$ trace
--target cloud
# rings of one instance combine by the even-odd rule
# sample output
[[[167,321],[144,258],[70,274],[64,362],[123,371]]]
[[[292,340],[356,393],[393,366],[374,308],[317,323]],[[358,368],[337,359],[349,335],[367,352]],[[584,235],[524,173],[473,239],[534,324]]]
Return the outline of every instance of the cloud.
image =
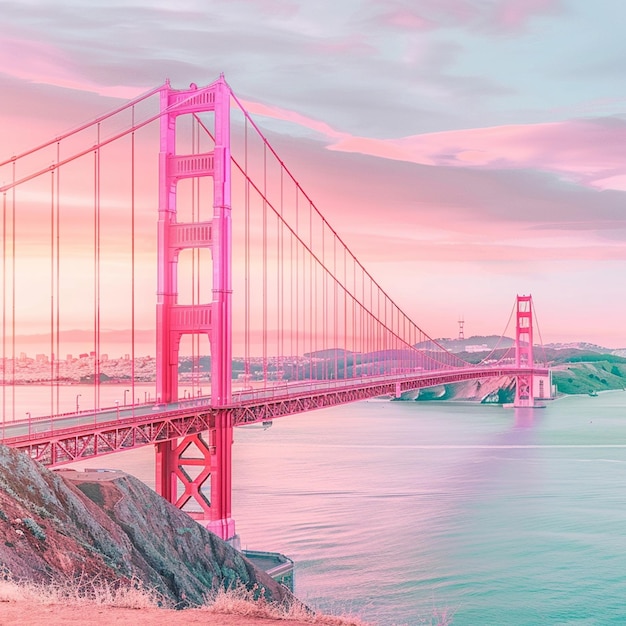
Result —
[[[277,12],[271,2],[239,2],[212,4],[187,3],[174,12],[136,2],[114,7],[91,2],[87,11],[78,3],[39,7],[35,15],[18,4],[8,5],[3,13],[4,37],[16,43],[12,63],[4,63],[5,72],[28,81],[90,91],[114,97],[129,98],[169,78],[174,85],[205,84],[224,72],[238,92],[251,99],[273,102],[357,133],[387,137],[411,126],[413,130],[459,126],[459,112],[454,107],[437,105],[443,98],[447,103],[459,98],[475,102],[463,112],[480,111],[487,99],[511,92],[501,82],[473,72],[468,75],[452,67],[464,55],[464,46],[447,40],[383,36],[377,7],[353,1],[340,4],[291,2]]]
[[[70,54],[55,46],[45,42],[6,37],[2,37],[0,41],[0,57],[3,61],[0,72],[6,76],[34,83],[39,83],[92,92],[100,95],[124,99],[132,99],[145,90],[125,85],[105,85],[85,78],[77,64],[73,60]]]
[[[584,250],[585,245],[595,245],[594,254],[620,255],[602,244],[609,233],[616,245],[623,246],[626,218],[624,211],[625,193],[618,190],[602,190],[567,180],[556,174],[532,169],[458,165],[424,164],[356,152],[327,151],[323,143],[300,138],[292,139],[271,133],[270,141],[324,214],[328,214],[338,231],[347,233],[355,239],[362,234],[376,233],[382,238],[417,233],[434,242],[490,245],[499,240],[510,246],[521,240],[529,258],[537,254],[535,247],[556,248],[552,254],[566,258],[591,253]],[[372,253],[374,243],[370,242],[356,252],[367,255]],[[382,241],[377,247],[384,251],[386,244]],[[411,235],[417,246],[420,239]]]
[[[561,0],[503,0],[495,5],[493,12],[489,17],[492,22],[499,30],[507,32],[513,31],[517,31],[525,27],[531,19],[540,16],[557,14],[561,11],[562,4]]]
[[[469,30],[485,31],[495,33],[514,33],[525,29],[532,19],[541,16],[559,14],[562,10],[562,0],[496,0],[489,2],[476,2],[472,0],[420,0],[408,2],[401,0],[378,0],[375,4],[379,6],[384,24],[401,30],[419,31],[454,27]]]
[[[492,127],[418,135],[397,139],[385,140],[363,137],[346,137],[331,144],[329,149],[373,155],[385,158],[436,166],[490,169],[533,169],[557,173],[563,177],[589,187],[626,190],[623,168],[623,146],[626,139],[626,121],[615,118],[575,120],[556,123]]]
[[[552,185],[571,183],[593,189],[626,191],[626,177],[623,166],[623,146],[626,141],[626,120],[618,118],[593,118],[552,123],[491,127],[431,133],[394,139],[380,139],[356,136],[340,131],[321,121],[283,109],[246,101],[244,105],[256,114],[296,124],[312,131],[327,142],[327,148],[332,151],[366,155],[383,159],[443,168],[507,171],[522,170],[545,172],[555,175]]]

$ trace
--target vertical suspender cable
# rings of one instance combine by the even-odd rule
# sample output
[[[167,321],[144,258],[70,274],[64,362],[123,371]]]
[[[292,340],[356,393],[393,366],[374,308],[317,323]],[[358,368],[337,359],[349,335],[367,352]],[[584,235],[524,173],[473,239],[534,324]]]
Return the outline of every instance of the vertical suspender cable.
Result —
[[[338,362],[340,348],[339,339],[339,284],[336,243],[336,239],[331,229],[333,252],[333,272],[331,277],[332,281],[332,299],[333,303],[332,316],[332,342],[334,350],[334,380],[337,381],[339,377],[339,360]]]
[[[354,352],[352,343],[348,336],[348,313],[349,299],[347,290],[347,266],[346,249],[344,246],[343,253],[344,251],[343,258],[344,261],[343,266],[343,283],[346,287],[346,291],[343,292],[344,312],[344,349],[343,353],[344,363],[344,378],[348,378],[348,348],[352,353],[352,370],[354,373]]]
[[[264,142],[263,149],[263,200],[262,205],[263,209],[262,222],[263,235],[262,244],[263,248],[262,253],[263,290],[262,299],[262,325],[263,359],[263,369],[264,387],[267,387],[268,380],[267,347],[268,332],[267,323],[267,301],[268,297],[267,288],[267,214],[267,154],[266,145]]]
[[[244,240],[245,256],[244,281],[245,281],[244,298],[245,317],[244,330],[244,379],[247,385],[250,380],[250,276],[250,181],[248,171],[248,120],[246,116],[244,131],[244,168],[245,190]]]
[[[299,254],[300,244],[297,239],[295,242],[295,322],[295,350],[296,366],[298,374],[297,379],[299,379],[300,364],[299,345],[299,332],[300,326],[299,321],[299,306],[300,302],[299,283]],[[296,195],[295,200],[295,231],[296,235],[299,235],[299,206],[298,204],[299,194],[297,186],[295,188]]]
[[[55,268],[54,264],[55,254],[55,209],[54,205],[55,193],[55,173],[53,168],[50,173],[50,184],[51,182],[50,193],[51,200],[50,209],[50,369],[50,414],[52,417],[55,413],[54,408],[54,350],[55,345],[54,341],[55,337],[54,327],[55,309]]]
[[[277,235],[278,255],[277,278],[278,285],[277,292],[277,349],[278,354],[277,362],[278,378],[282,380],[284,344],[283,334],[284,332],[284,323],[282,302],[283,298],[283,275],[284,271],[283,266],[284,262],[283,253],[283,231],[284,233],[283,220],[284,199],[283,190],[283,168],[281,163],[280,170],[280,214],[277,218]]]
[[[191,339],[191,376],[192,396],[196,397],[196,384],[200,390],[199,382],[200,378],[200,356],[197,347],[197,333],[193,332]],[[191,291],[192,321],[193,319],[192,327],[193,331],[198,330],[195,327],[195,308],[198,303],[196,285],[198,281],[196,274],[196,258],[200,251],[193,247],[191,248]],[[191,178],[191,223],[193,224],[196,220],[196,195],[195,191],[196,187],[197,179],[194,177]],[[195,117],[192,118],[191,133],[191,153],[195,153],[196,148],[195,143],[195,136],[194,129],[196,121]],[[212,360],[215,355],[211,355]]]
[[[94,410],[98,411],[100,404],[100,395],[99,391],[100,375],[100,365],[99,361],[100,357],[100,125],[98,122],[97,129],[97,144],[94,153],[94,275],[95,279],[94,284],[94,341],[95,345],[94,358]]]
[[[199,386],[202,372],[201,355],[201,336],[199,330],[199,316],[194,315],[194,333],[191,341],[195,341],[198,358],[198,378]],[[201,212],[201,179],[195,175],[192,179],[192,191],[195,195],[196,218],[196,222],[202,221]],[[201,271],[201,256],[202,250],[198,248],[196,256],[196,279],[195,283],[196,295],[196,302],[197,306],[201,306],[201,286],[202,282]],[[192,126],[193,138],[195,146],[192,150],[193,155],[201,152],[200,147],[200,126],[196,117],[192,117]]]
[[[57,382],[56,391],[56,412],[60,414],[60,384],[59,380],[60,372],[60,245],[61,241],[60,236],[60,227],[61,223],[60,212],[60,167],[56,168],[56,257],[55,261],[56,265],[56,344],[55,365],[56,363],[55,373]],[[57,142],[57,151],[56,158],[58,164],[60,161],[60,142]]]
[[[378,359],[378,369],[377,374],[381,374],[385,364],[385,359],[387,352],[386,329],[382,325],[380,309],[380,289],[376,289],[377,302],[376,307],[376,333],[379,358]],[[385,315],[385,323],[387,319]]]
[[[294,350],[294,330],[295,326],[294,321],[295,306],[294,287],[294,236],[291,231],[289,234],[289,300],[288,304],[290,313],[289,336],[289,349],[290,359],[292,363],[292,369],[295,364],[297,373],[297,359],[294,364],[293,358],[297,355]]]
[[[314,262],[311,254],[308,255],[309,263],[309,308],[310,312],[309,321],[309,349],[310,355],[309,359],[310,367],[310,379],[313,380],[313,355],[314,351],[313,342],[314,337],[313,322],[313,317],[316,313],[315,310],[313,286],[313,266]],[[313,237],[312,214],[312,204],[309,200],[309,252],[311,252],[313,248]]]
[[[6,335],[6,191],[2,195],[2,415],[3,437],[4,439],[4,429],[6,417],[6,386],[7,378]]]
[[[15,396],[16,389],[15,385],[16,377],[16,229],[16,193],[15,189],[16,169],[16,164],[14,160],[12,167],[12,215],[11,220],[12,256],[11,269],[12,267],[11,290],[11,301],[12,311],[11,316],[12,334],[12,383],[11,392],[12,420],[15,420],[16,397]]]
[[[133,415],[136,400],[135,383],[135,362],[136,356],[135,333],[136,329],[135,324],[135,281],[136,277],[135,258],[135,164],[135,130],[131,134],[131,391],[132,395]],[[135,125],[135,107],[131,107],[131,125],[133,129]]]
[[[327,278],[326,259],[325,222],[322,218],[322,237],[322,262],[320,282],[321,283],[320,287],[322,291],[322,309],[321,313],[322,337],[322,348],[324,351],[329,349],[327,334],[327,325],[329,301],[328,300],[327,287],[328,283]],[[328,356],[325,351],[324,361],[324,379],[328,379]]]

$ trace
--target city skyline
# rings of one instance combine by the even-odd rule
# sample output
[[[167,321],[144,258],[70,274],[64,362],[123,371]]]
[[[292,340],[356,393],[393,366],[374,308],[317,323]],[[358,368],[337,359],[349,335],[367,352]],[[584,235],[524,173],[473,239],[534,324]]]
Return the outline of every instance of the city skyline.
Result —
[[[184,3],[174,12],[157,2],[128,2],[118,7],[90,2],[88,16],[80,1],[22,3],[6,7],[0,81],[5,97],[0,105],[1,156],[5,158],[108,110],[169,78],[175,87],[210,83],[222,71],[307,191],[366,268],[414,321],[433,337],[454,336],[461,313],[469,336],[499,333],[517,293],[532,293],[544,342],[586,341],[612,348],[625,347],[622,275],[626,269],[626,177],[621,160],[624,135],[624,97],[620,90],[620,61],[626,49],[618,29],[625,10],[609,0],[591,5],[579,0],[504,0],[480,5],[464,0],[423,2],[346,2],[342,4],[291,2]],[[146,330],[154,323],[154,305],[146,299],[141,304],[139,325]],[[145,240],[152,238],[157,215],[145,209]],[[146,276],[151,272],[150,254],[137,260]]]

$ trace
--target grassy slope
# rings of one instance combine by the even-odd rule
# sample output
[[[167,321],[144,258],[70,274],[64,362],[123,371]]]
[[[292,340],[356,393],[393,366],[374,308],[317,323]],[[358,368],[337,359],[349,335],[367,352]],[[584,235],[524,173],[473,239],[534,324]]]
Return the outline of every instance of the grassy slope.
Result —
[[[610,390],[622,389],[626,387],[626,358],[611,354],[606,354],[574,348],[556,350],[552,348],[544,349],[535,346],[535,358],[547,363],[553,372],[553,382],[557,387],[558,394],[580,394]],[[488,357],[496,360],[507,355],[507,350],[499,350],[494,353],[460,353],[459,356],[468,362],[477,363]]]
[[[626,387],[626,364],[602,360],[593,362],[579,362],[557,365],[553,371],[553,382],[556,386],[559,393],[568,394],[580,394],[603,391],[613,389],[622,389]]]

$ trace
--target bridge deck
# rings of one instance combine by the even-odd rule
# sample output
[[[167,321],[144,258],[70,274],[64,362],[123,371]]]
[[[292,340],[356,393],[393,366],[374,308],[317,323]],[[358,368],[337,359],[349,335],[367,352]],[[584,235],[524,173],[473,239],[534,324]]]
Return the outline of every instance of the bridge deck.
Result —
[[[164,404],[109,408],[96,412],[76,413],[17,421],[4,425],[2,432],[2,443],[26,451],[33,458],[49,466],[55,466],[85,458],[95,457],[152,444],[206,431],[214,427],[217,414],[228,413],[235,427],[317,409],[330,407],[389,394],[396,395],[405,391],[462,381],[524,374],[547,375],[549,370],[543,368],[525,369],[510,367],[488,368],[462,368],[445,372],[424,372],[334,381],[320,381],[298,382],[269,389],[247,391],[236,395],[232,404],[222,407],[212,407],[210,396]]]

